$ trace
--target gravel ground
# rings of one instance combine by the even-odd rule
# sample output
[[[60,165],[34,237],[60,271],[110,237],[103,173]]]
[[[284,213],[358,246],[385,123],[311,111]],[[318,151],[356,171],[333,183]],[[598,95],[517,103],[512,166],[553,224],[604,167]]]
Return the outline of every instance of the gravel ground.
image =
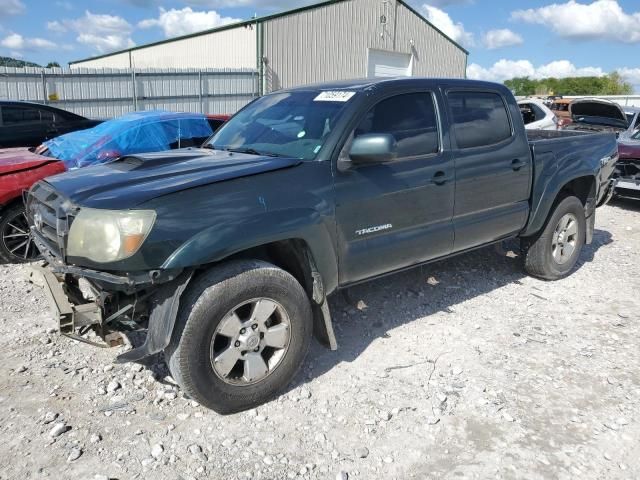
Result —
[[[340,350],[332,353],[315,344],[300,375],[284,396],[255,410],[223,418],[188,399],[174,386],[162,362],[149,365],[111,365],[119,349],[103,350],[58,337],[41,290],[23,281],[24,267],[0,265],[0,479],[60,478],[67,479],[387,479],[428,478],[640,479],[640,326],[637,313],[639,306],[640,203],[617,203],[599,210],[594,244],[585,249],[577,273],[557,283],[543,282],[523,275],[519,257],[491,248],[357,287],[331,300]]]

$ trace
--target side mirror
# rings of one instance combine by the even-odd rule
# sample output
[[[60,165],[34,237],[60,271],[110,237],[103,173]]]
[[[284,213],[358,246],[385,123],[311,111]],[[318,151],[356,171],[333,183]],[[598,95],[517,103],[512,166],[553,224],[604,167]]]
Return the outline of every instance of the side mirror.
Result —
[[[390,134],[365,134],[355,138],[351,146],[349,157],[354,164],[361,165],[381,163],[396,159],[396,142],[394,136]]]

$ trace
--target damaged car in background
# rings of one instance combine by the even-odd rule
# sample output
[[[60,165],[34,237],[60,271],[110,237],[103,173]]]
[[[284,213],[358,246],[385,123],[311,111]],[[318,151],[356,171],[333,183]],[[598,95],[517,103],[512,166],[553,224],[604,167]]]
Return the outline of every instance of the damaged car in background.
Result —
[[[627,139],[619,141],[619,159],[616,166],[614,175],[616,179],[615,195],[630,198],[640,199],[640,128]]]
[[[623,135],[630,129],[630,121],[622,106],[617,103],[605,99],[591,98],[573,100],[568,107],[571,119],[571,123],[563,128],[566,130],[600,132],[609,132],[614,133],[618,136]]]
[[[527,98],[518,102],[525,126],[526,130],[533,130],[537,129],[544,130],[555,130],[559,128],[558,123],[558,119],[552,110],[551,111],[543,101],[535,98]]]
[[[39,180],[70,170],[106,163],[126,154],[159,151],[200,145],[229,117],[225,116],[159,111],[131,113],[116,119],[107,121],[93,128],[69,133],[48,141],[37,148],[17,148],[0,150],[0,261],[18,263],[33,261],[39,254],[31,236],[24,210],[22,194]]]

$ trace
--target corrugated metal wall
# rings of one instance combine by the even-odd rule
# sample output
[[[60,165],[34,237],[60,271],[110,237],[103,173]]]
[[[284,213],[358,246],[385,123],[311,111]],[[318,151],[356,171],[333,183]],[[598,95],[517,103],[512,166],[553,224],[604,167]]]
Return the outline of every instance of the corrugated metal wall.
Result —
[[[467,57],[466,53],[459,48],[405,6],[397,2],[397,27],[395,31],[395,50],[413,54],[413,76],[431,77],[465,78]]]
[[[141,48],[118,54],[72,64],[70,68],[127,68],[131,67],[140,68],[200,68],[255,69],[257,64],[257,34],[255,25],[249,25],[217,32],[164,42],[159,44]]]
[[[93,118],[111,118],[131,111],[159,109],[209,113],[234,113],[258,95],[258,73],[254,70],[143,69],[139,70],[123,69],[79,69],[73,70],[0,67],[0,99],[23,100],[45,103]]]
[[[270,91],[297,85],[322,81],[365,77],[367,73],[368,48],[414,54],[414,75],[460,77],[465,77],[466,54],[431,26],[408,9],[394,0],[350,0],[267,20],[264,24],[265,90]],[[383,16],[387,19],[385,24],[380,20]]]

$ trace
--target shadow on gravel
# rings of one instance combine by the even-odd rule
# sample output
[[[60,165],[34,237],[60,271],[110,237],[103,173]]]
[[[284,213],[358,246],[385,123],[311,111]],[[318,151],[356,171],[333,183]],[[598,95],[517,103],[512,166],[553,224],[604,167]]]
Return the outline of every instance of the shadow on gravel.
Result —
[[[305,379],[301,373],[289,388],[293,389],[324,374],[340,363],[354,361],[374,340],[389,338],[394,328],[438,312],[454,313],[456,305],[476,297],[487,294],[508,284],[517,283],[526,276],[519,253],[518,242],[507,242],[501,247],[488,247],[443,261],[430,264],[350,288],[346,293],[342,292],[332,295],[330,303],[339,349],[334,353],[314,342],[306,363],[312,366],[311,372],[307,370]],[[595,229],[593,243],[584,247],[577,269],[592,261],[599,248],[612,242],[610,232]],[[391,358],[394,352],[388,352]]]

